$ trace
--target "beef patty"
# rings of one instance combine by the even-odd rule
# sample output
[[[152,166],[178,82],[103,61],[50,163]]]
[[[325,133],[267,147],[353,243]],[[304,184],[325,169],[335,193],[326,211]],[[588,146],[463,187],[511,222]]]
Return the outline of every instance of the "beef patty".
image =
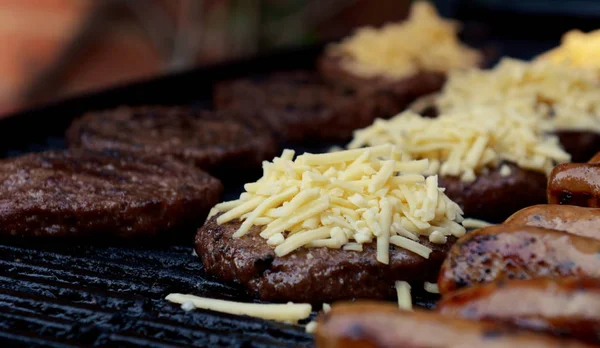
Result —
[[[355,74],[345,68],[342,63],[343,58],[338,55],[330,54],[324,54],[318,61],[319,70],[324,77],[333,84],[358,89],[371,89],[383,91],[387,91],[401,109],[400,111],[404,110],[407,106],[418,98],[438,91],[442,88],[446,80],[446,74],[441,72],[425,71],[400,79],[381,76],[370,77],[366,78]]]
[[[121,156],[117,153],[94,153],[84,150],[67,150],[30,154],[0,161],[0,236],[117,236],[121,237],[152,236],[162,233],[180,233],[192,231],[200,225],[211,207],[219,201],[223,186],[219,181],[199,169],[177,162],[164,160],[152,162]]]
[[[517,211],[525,207],[546,202],[546,187],[547,181],[546,176],[542,173],[521,168],[511,163],[505,163],[512,170],[509,176],[500,175],[500,166],[485,173],[478,175],[474,182],[468,183],[456,177],[439,177],[439,186],[446,188],[445,194],[463,209],[465,217],[481,219],[485,221],[500,223]]]
[[[232,235],[241,225],[239,219],[219,226],[213,216],[197,233],[195,243],[196,252],[201,258],[207,272],[223,281],[239,283],[247,287],[252,294],[264,300],[283,302],[289,301],[314,303],[353,299],[378,299],[395,298],[394,282],[400,280],[413,282],[416,289],[422,288],[424,280],[435,282],[441,264],[455,239],[450,236],[444,245],[430,243],[427,238],[421,238],[420,243],[434,250],[428,259],[394,246],[390,246],[390,261],[389,266],[376,261],[376,243],[365,245],[362,252],[323,248],[302,248],[284,257],[278,257],[264,239],[259,236],[260,228],[255,225],[245,237],[232,239]]]
[[[405,105],[399,105],[389,92],[377,90],[361,90],[350,88],[340,88],[326,84],[317,74],[309,72],[289,72],[269,75],[261,78],[239,80],[223,82],[217,85],[214,92],[215,109],[226,110],[245,120],[258,120],[283,143],[304,143],[327,141],[346,141],[351,138],[353,130],[368,126],[377,118],[388,118],[403,110]]]
[[[210,112],[197,113],[188,108],[152,107],[122,107],[117,109],[90,113],[75,121],[67,132],[69,146],[99,151],[106,150],[114,150],[142,157],[170,157],[193,164],[221,178],[226,178],[230,175],[238,176],[245,171],[260,168],[263,160],[271,159],[278,150],[274,140],[269,134],[233,121],[220,119],[219,115],[209,116]]]

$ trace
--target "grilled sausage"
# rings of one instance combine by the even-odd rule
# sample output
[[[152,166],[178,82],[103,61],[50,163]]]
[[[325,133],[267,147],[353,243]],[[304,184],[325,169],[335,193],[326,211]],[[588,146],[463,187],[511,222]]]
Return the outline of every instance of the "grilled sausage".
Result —
[[[529,348],[538,347],[592,347],[583,343],[555,338],[541,334],[525,332],[504,326],[453,318],[449,318],[434,312],[417,311],[413,312],[403,311],[390,304],[380,304],[372,302],[334,305],[330,312],[320,317],[317,324],[316,339],[317,347],[325,348],[388,347],[416,348],[477,347],[485,348],[496,347],[525,347]]]
[[[498,321],[524,328],[544,331],[555,334],[566,335],[592,343],[600,344],[600,280],[586,280],[574,278],[563,278],[554,280],[547,278],[540,278],[527,280],[500,281],[496,283],[490,283],[459,290],[443,298],[438,305],[438,311],[445,315],[474,320],[483,320]]]
[[[537,205],[522,209],[514,214],[503,223],[507,225],[533,226],[557,230],[600,240],[600,209],[565,205]]]
[[[498,225],[484,228],[466,235],[458,240],[450,250],[442,266],[438,280],[439,291],[444,295],[460,288],[502,279],[527,279],[537,277],[563,277],[570,276],[591,277],[600,278],[600,241],[559,231],[527,226],[512,226]]]
[[[596,163],[600,163],[600,152],[598,152],[587,162],[592,164]]]
[[[548,183],[547,189],[548,203],[553,204],[574,205],[588,207],[600,207],[600,164],[580,163],[566,163],[556,166],[552,171]]]

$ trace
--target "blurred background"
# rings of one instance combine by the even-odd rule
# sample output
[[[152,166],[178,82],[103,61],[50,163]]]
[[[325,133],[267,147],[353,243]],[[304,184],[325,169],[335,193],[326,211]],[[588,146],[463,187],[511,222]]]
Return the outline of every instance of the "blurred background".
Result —
[[[376,25],[403,19],[410,5],[411,0],[0,0],[0,115],[26,107],[133,81],[242,57],[263,54],[283,48],[313,45],[340,38],[359,26]],[[600,0],[439,0],[434,2],[442,14],[465,21],[465,40],[476,46],[487,45],[501,53],[526,59],[557,44],[562,33],[573,28],[588,30],[600,27]]]

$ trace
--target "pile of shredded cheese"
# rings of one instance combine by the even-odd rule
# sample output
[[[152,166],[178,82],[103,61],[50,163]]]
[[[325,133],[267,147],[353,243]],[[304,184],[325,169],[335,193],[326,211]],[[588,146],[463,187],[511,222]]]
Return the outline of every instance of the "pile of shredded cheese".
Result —
[[[224,224],[238,218],[243,222],[233,236],[239,238],[247,234],[253,226],[260,226],[260,235],[270,245],[274,247],[276,255],[284,256],[301,247],[323,247],[362,251],[363,244],[377,241],[377,261],[389,264],[389,244],[395,245],[427,258],[433,250],[419,243],[419,237],[426,236],[433,243],[444,244],[450,235],[460,237],[466,232],[461,223],[463,213],[459,206],[446,196],[443,188],[438,187],[437,175],[426,177],[422,175],[431,167],[428,160],[404,160],[397,147],[388,144],[380,146],[322,154],[304,154],[294,159],[294,152],[286,149],[281,156],[263,164],[264,176],[256,182],[245,185],[245,191],[238,200],[217,204],[210,215],[222,213],[216,220],[218,224]]]
[[[572,67],[592,70],[596,74],[596,78],[600,77],[600,62],[597,58],[600,53],[600,30],[596,30],[588,33],[584,33],[578,30],[573,30],[564,34],[561,41],[561,45],[539,56],[536,60],[541,60],[548,61],[554,64],[561,65],[566,65]]]
[[[424,71],[446,72],[455,69],[470,67],[477,65],[481,58],[477,51],[462,44],[458,38],[457,34],[459,27],[455,22],[443,19],[437,13],[435,8],[427,2],[420,1],[413,5],[409,18],[405,22],[389,24],[379,29],[368,27],[359,29],[354,35],[331,47],[332,52],[346,58],[342,60],[343,67],[360,76],[370,77],[380,75],[402,78]]]
[[[436,101],[437,107],[441,113],[459,112],[477,110],[486,110],[510,115],[515,114],[540,120],[550,120],[552,127],[558,130],[582,130],[600,132],[600,87],[594,75],[585,70],[576,69],[543,61],[531,63],[513,59],[505,58],[493,70],[483,70],[473,69],[465,71],[456,71],[451,73],[446,84]]]
[[[512,162],[523,168],[549,173],[556,164],[567,161],[571,158],[560,146],[556,136],[545,135],[544,123],[515,114],[510,117],[500,113],[487,112],[483,115],[471,112],[441,115],[437,118],[425,118],[409,110],[389,120],[376,120],[373,125],[355,132],[353,141],[347,146],[352,149],[383,144],[393,144],[400,147],[405,160],[429,159],[429,168],[424,174],[460,177],[463,181],[470,182],[476,180],[476,175],[490,168],[494,168],[504,161]],[[502,175],[510,176],[510,168],[506,166],[499,169]]]

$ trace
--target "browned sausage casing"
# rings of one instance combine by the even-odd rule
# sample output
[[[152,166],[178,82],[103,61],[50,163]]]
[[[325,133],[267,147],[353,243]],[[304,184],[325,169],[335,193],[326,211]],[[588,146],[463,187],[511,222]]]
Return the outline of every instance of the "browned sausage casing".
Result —
[[[592,164],[596,163],[600,163],[600,152],[598,152],[587,162]]]
[[[556,334],[571,336],[591,343],[600,344],[600,280],[569,278],[554,279],[544,278],[527,280],[500,281],[496,283],[490,283],[459,290],[444,297],[438,305],[438,312],[449,316],[475,320],[487,320],[515,325],[522,328],[541,330]]]
[[[548,183],[547,189],[548,203],[553,204],[557,204],[572,205],[588,207],[600,207],[600,164],[580,163],[566,163],[556,166],[552,171]]]
[[[566,205],[544,204],[546,205],[536,205],[522,209],[514,214],[506,220],[504,224],[509,225],[533,226],[557,230],[600,240],[600,209]]]
[[[346,348],[369,347],[427,348],[476,347],[486,348],[523,347],[531,348],[536,347],[592,347],[583,343],[567,340],[563,340],[540,334],[520,331],[503,326],[454,318],[449,318],[434,312],[417,311],[413,312],[399,310],[396,306],[389,304],[380,304],[372,302],[335,305],[329,313],[319,318],[317,327],[316,338],[317,347],[324,348]]]
[[[559,277],[574,276],[600,278],[600,241],[559,231],[527,226],[512,226],[498,225],[484,228],[468,234],[458,240],[451,249],[442,266],[438,280],[438,285],[441,293],[445,295],[459,288],[490,282],[502,279],[527,279],[537,277]]]

